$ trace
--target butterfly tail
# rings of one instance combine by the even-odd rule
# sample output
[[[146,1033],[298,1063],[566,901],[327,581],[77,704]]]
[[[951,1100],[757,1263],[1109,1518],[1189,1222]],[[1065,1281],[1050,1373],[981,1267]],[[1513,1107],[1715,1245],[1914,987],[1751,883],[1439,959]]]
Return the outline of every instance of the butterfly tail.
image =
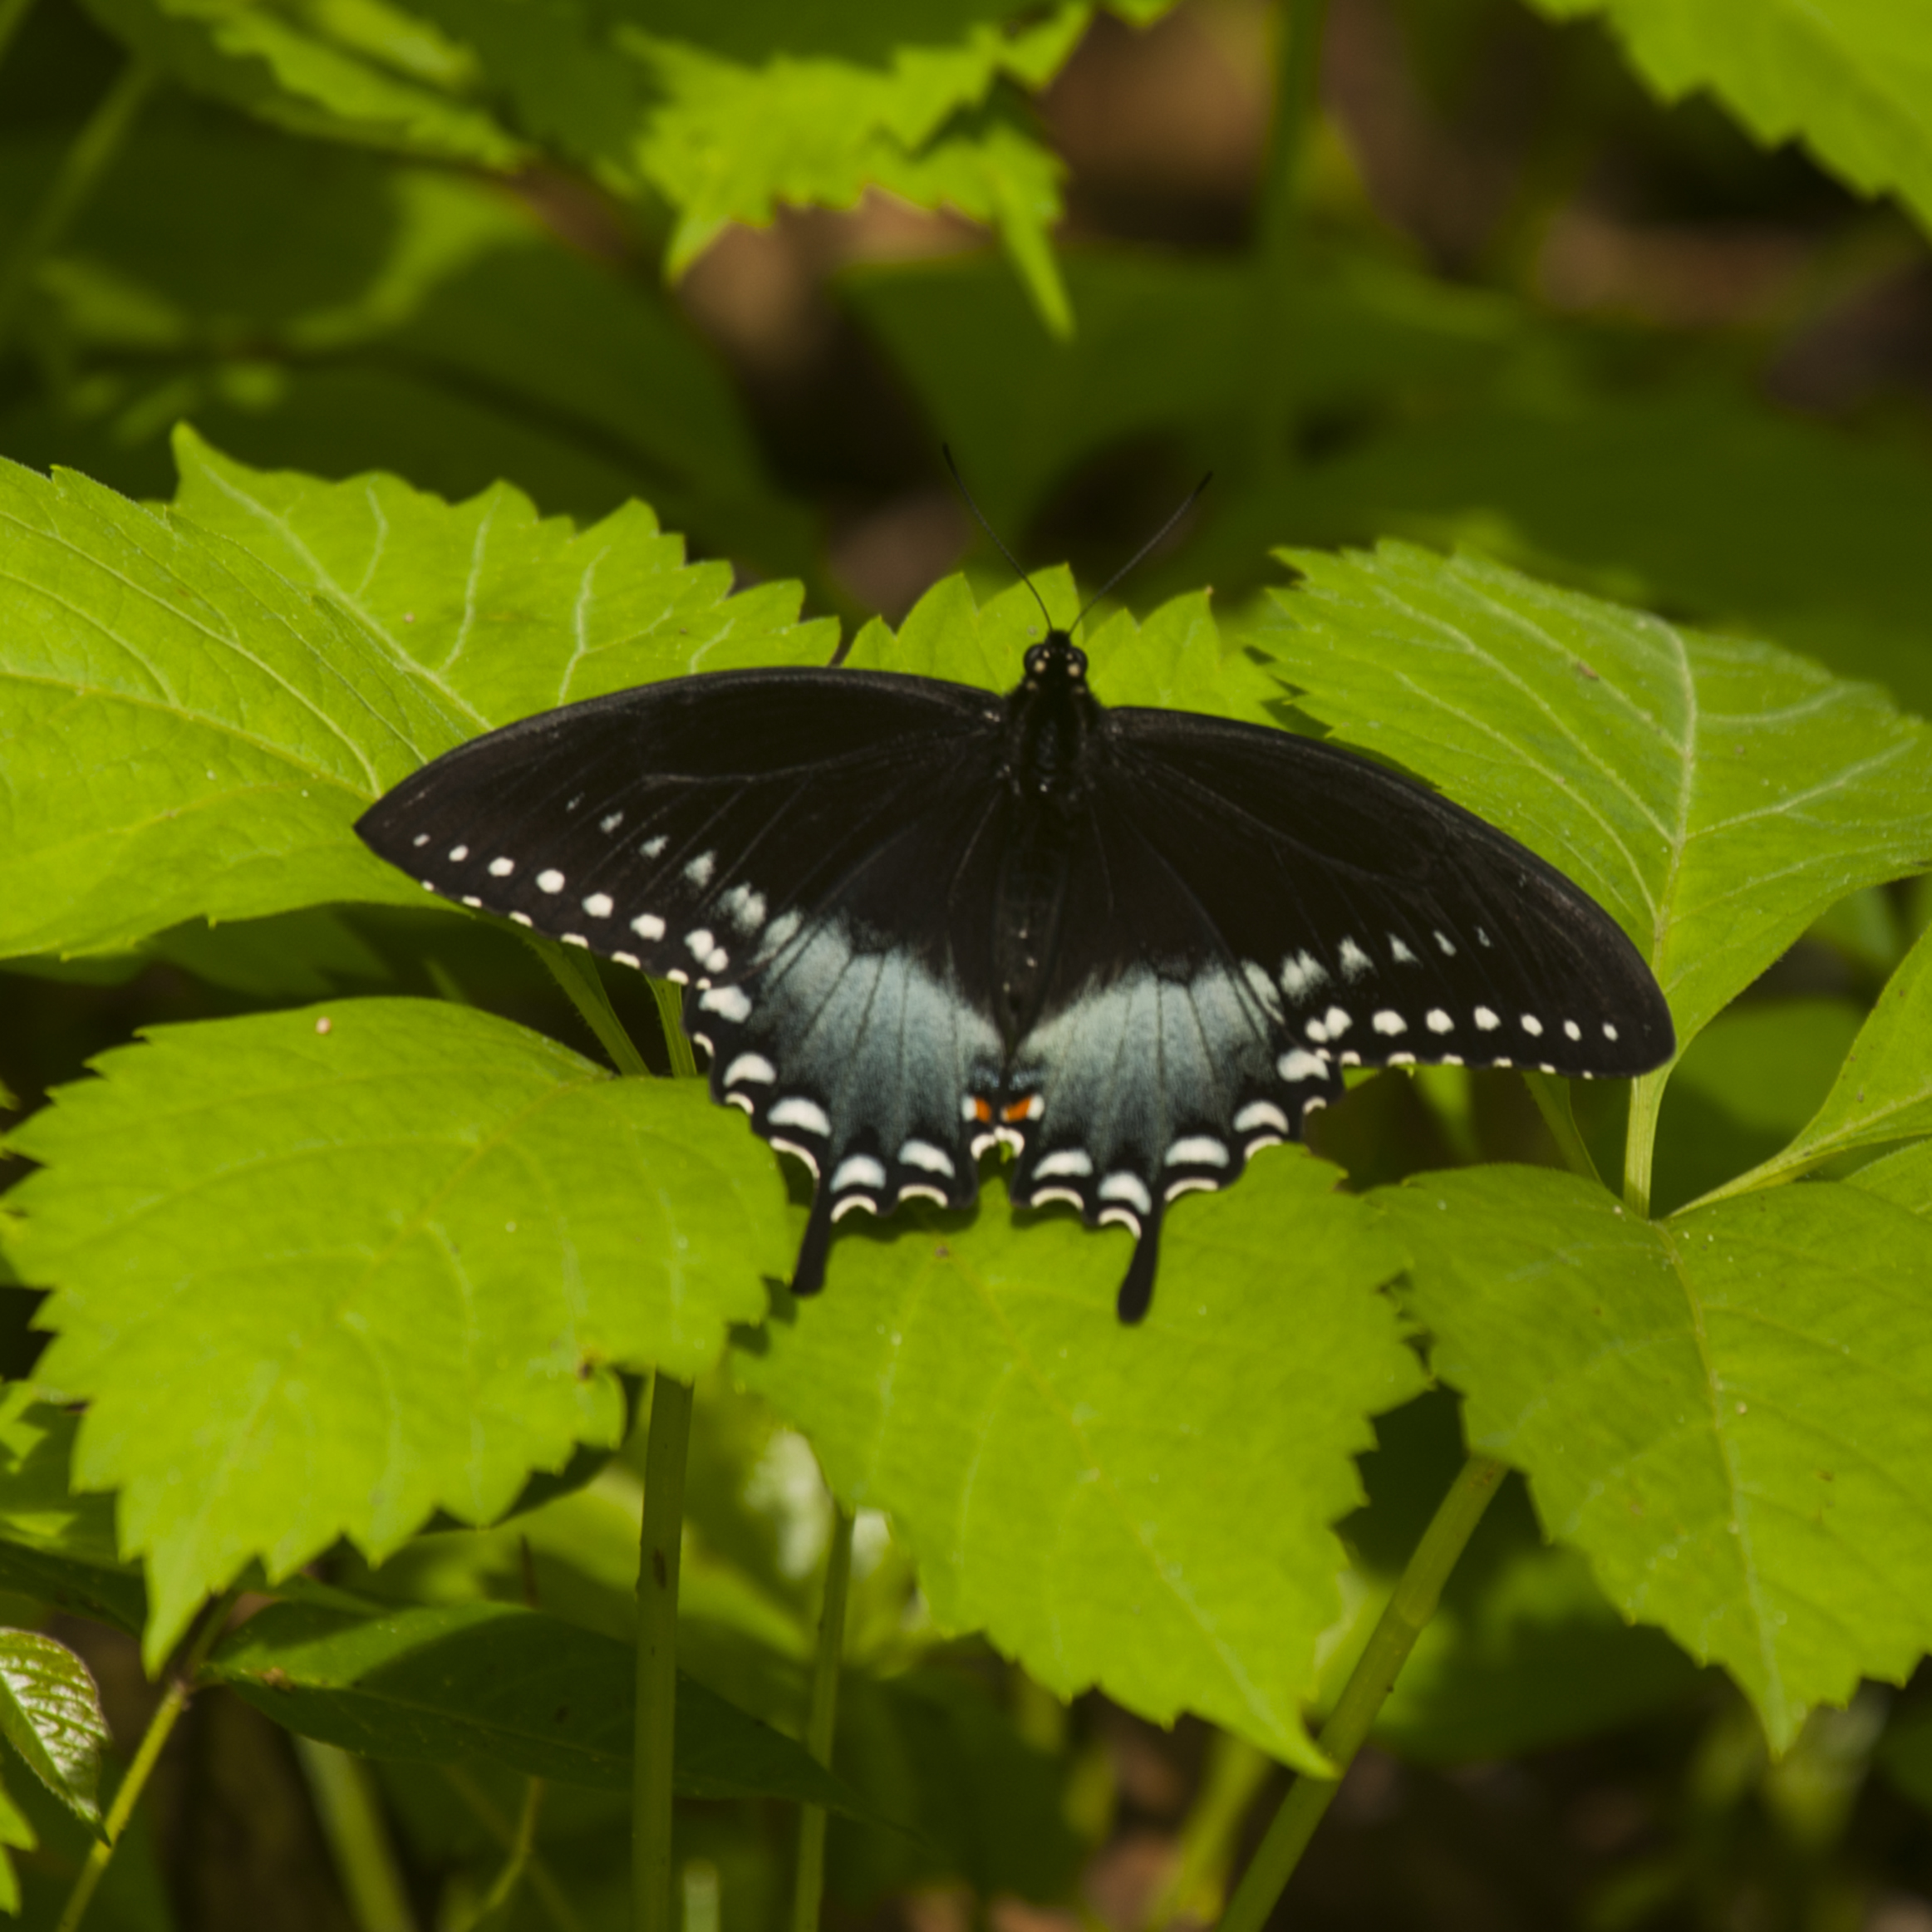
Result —
[[[805,1232],[797,1256],[789,1291],[796,1297],[804,1298],[817,1295],[823,1286],[833,1224],[833,1190],[822,1182],[815,1187]]]
[[[1121,1284],[1117,1300],[1118,1319],[1124,1325],[1135,1325],[1141,1321],[1148,1312],[1157,1271],[1162,1218],[1158,1207],[1144,1219],[1128,1272]]]

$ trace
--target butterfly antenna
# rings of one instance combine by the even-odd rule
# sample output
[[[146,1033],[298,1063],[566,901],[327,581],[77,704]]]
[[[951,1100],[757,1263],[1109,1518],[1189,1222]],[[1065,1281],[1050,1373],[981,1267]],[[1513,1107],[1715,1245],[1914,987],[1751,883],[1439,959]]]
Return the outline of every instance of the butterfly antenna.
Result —
[[[1134,554],[1081,609],[1068,634],[1078,629],[1086,615],[1157,548],[1188,514],[1212,479],[1213,472],[1207,472],[1181,504]]]
[[[949,445],[942,443],[941,452],[952,478],[966,504],[1020,581],[1025,585],[1040,608],[1050,633],[1056,628],[1042,597],[980,508],[966,484],[953,458]]]

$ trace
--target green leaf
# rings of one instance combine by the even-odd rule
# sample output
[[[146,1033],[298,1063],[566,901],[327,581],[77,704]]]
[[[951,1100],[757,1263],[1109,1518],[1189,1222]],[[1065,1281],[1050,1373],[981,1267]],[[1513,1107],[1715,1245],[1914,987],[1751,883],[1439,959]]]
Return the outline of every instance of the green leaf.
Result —
[[[1094,691],[1103,704],[1159,706],[1274,723],[1270,705],[1279,703],[1280,686],[1217,628],[1205,591],[1172,600],[1140,624],[1126,610],[1117,611],[1084,638]],[[1078,592],[1068,572],[1054,568],[1035,573],[1031,584],[1005,587],[981,606],[963,574],[943,579],[922,596],[896,632],[877,619],[859,632],[845,661],[852,667],[942,677],[1004,694],[1017,683],[1025,651],[1045,634],[1045,624],[1035,592],[1059,620],[1070,622],[1079,607]]]
[[[0,874],[0,952],[106,951],[191,917],[246,918],[337,898],[410,902],[411,885],[359,845],[349,827],[368,803],[416,766],[461,739],[549,705],[706,664],[829,655],[825,627],[793,627],[796,592],[776,585],[730,598],[727,566],[687,567],[645,509],[635,505],[580,533],[504,487],[455,508],[384,477],[342,485],[251,472],[182,432],[183,501],[176,514],[145,511],[79,478],[0,469],[0,745],[9,749],[0,802],[7,834]]]
[[[1915,1214],[1932,1220],[1932,1143],[1922,1143],[1866,1165],[1848,1177],[1849,1183],[1875,1194]]]
[[[1865,1016],[1855,1002],[1836,998],[1745,1001],[1724,1011],[1693,1041],[1669,1080],[1657,1126],[1653,1212],[1662,1214],[1721,1188],[1776,1153],[1831,1089]]]
[[[1713,93],[1760,142],[1769,145],[1798,138],[1828,170],[1864,194],[1896,194],[1926,227],[1932,228],[1932,21],[1918,7],[1874,0],[1821,7],[1801,0],[1534,0],[1541,11],[1561,20],[1602,14],[1648,85],[1668,101],[1703,89]]]
[[[1558,866],[1616,917],[1645,954],[1669,999],[1681,1049],[1834,902],[1856,888],[1923,868],[1932,858],[1932,801],[1921,776],[1932,756],[1932,729],[1897,712],[1885,696],[1767,645],[1697,634],[1585,596],[1557,590],[1470,554],[1447,559],[1394,543],[1369,555],[1284,553],[1304,581],[1270,597],[1273,614],[1246,633],[1305,694],[1295,701],[1349,743],[1409,766]]]
[[[607,1788],[628,1789],[635,1717],[635,1650],[613,1638],[513,1605],[474,1603],[411,1609],[362,1620],[296,1605],[273,1606],[252,1619],[217,1647],[207,1671],[289,1730],[375,1758],[445,1763],[480,1756],[501,1761],[528,1775]],[[684,1797],[710,1799],[771,1796],[880,1822],[872,1807],[794,1743],[688,1679],[679,1679],[674,1788]]]
[[[232,5],[220,0],[84,0],[98,22],[184,88],[261,117],[291,132],[385,146],[507,171],[528,160],[528,150],[483,108],[451,90],[474,78],[457,50],[435,45],[420,23],[378,0],[310,6]]]
[[[466,1521],[488,1521],[509,1505],[531,1468],[562,1467],[578,1441],[612,1441],[624,1409],[611,1364],[661,1364],[688,1377],[717,1357],[728,1323],[762,1315],[761,1271],[782,1271],[792,1254],[774,1163],[696,1081],[620,1080],[542,1037],[472,1009],[408,1000],[371,1000],[155,1030],[147,1044],[116,1049],[13,1136],[13,1149],[49,1164],[7,1196],[19,1219],[9,1245],[24,1278],[57,1287],[42,1319],[57,1335],[36,1369],[40,1387],[89,1402],[73,1466],[77,1486],[119,1489],[122,1549],[145,1556],[153,1605],[146,1654],[158,1660],[200,1601],[257,1555],[278,1578],[345,1534],[374,1558],[396,1548],[439,1505]]]
[[[1315,1639],[1336,1616],[1342,1551],[1329,1526],[1360,1497],[1350,1453],[1368,1444],[1367,1416],[1413,1392],[1419,1370],[1377,1287],[1394,1258],[1356,1200],[1333,1192],[1336,1172],[1299,1151],[1263,1156],[1237,1192],[1177,1202],[1164,1227],[1161,1283],[1145,1325],[1123,1329],[1110,1312],[1130,1243],[1054,1212],[1015,1217],[992,1189],[972,1218],[902,1212],[836,1243],[826,1295],[775,1318],[736,1350],[738,1375],[807,1433],[836,1492],[851,1505],[881,1507],[915,1555],[922,1589],[941,1630],[981,1630],[1044,1684],[1068,1697],[1090,1684],[1159,1723],[1189,1708],[1247,1735],[1290,1763],[1318,1766],[1297,1708],[1314,1682]]]
[[[1652,1223],[1628,1214],[1599,1188],[1551,1171],[1493,1168],[1429,1176],[1377,1198],[1410,1254],[1413,1312],[1433,1335],[1436,1370],[1464,1394],[1470,1446],[1524,1469],[1546,1531],[1583,1551],[1610,1598],[1627,1615],[1659,1625],[1696,1659],[1723,1664],[1757,1706],[1775,1749],[1789,1746],[1810,1706],[1846,1701],[1861,1675],[1902,1681],[1932,1638],[1932,1312],[1920,1289],[1932,1275],[1932,1227],[1865,1190],[1828,1183],[1770,1190]]]
[[[1836,1080],[1816,1113],[1787,1148],[1724,1191],[1729,1192],[1767,1185],[1805,1171],[1841,1153],[1932,1133],[1932,931],[1922,935],[1888,983],[1847,1054]]]
[[[22,1630],[0,1630],[0,1732],[35,1775],[77,1818],[101,1831],[98,1792],[101,1756],[110,1739],[97,1690],[87,1668],[72,1651],[51,1637]]]

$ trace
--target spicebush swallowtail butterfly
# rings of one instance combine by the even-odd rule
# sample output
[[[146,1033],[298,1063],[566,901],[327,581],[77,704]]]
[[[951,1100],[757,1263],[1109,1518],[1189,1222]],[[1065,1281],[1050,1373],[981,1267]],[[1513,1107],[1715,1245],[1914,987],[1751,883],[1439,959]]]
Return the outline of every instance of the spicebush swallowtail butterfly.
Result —
[[[912,1197],[961,1208],[976,1198],[980,1156],[1000,1143],[1014,1152],[1011,1198],[1023,1207],[1064,1202],[1137,1237],[1118,1311],[1133,1322],[1149,1306],[1163,1213],[1182,1193],[1230,1186],[1260,1148],[1300,1138],[1310,1114],[1341,1095],[1343,1068],[1434,1063],[1631,1077],[1662,1064],[1674,1046],[1667,1004],[1640,955],[1604,909],[1522,845],[1419,784],[1335,745],[1256,725],[1163,709],[1101,706],[1088,689],[1086,655],[1051,621],[1007,696],[916,675],[794,667],[698,674],[565,705],[494,731],[440,756],[376,803],[356,828],[371,848],[438,893],[686,986],[685,1027],[710,1054],[712,1098],[745,1109],[759,1135],[809,1167],[816,1185],[792,1289],[807,1295],[822,1286],[833,1222],[856,1207],[882,1217]]]

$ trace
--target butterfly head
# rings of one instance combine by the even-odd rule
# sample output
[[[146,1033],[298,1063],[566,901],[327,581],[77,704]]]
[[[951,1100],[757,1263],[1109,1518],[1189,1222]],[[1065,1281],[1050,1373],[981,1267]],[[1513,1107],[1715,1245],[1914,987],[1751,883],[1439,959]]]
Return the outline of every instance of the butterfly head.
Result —
[[[1044,641],[1030,647],[1025,655],[1024,690],[1038,692],[1055,686],[1084,687],[1088,663],[1086,654],[1073,642],[1068,632],[1051,627]]]

